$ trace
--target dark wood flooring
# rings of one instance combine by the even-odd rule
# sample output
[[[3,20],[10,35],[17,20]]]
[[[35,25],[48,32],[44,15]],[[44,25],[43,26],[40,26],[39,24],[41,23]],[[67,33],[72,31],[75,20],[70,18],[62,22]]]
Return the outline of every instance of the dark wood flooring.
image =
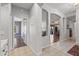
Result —
[[[15,48],[20,48],[18,47],[26,46],[26,45],[21,37],[16,37],[17,40],[17,44]]]
[[[74,56],[79,56],[79,46],[78,45],[74,45],[68,52],[70,54]]]
[[[58,42],[59,40],[59,35],[58,34],[54,34],[54,42]]]

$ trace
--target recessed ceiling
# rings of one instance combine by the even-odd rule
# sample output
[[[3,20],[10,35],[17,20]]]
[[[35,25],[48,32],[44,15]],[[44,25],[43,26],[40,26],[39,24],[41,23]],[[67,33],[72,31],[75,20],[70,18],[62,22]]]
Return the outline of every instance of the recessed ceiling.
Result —
[[[75,10],[75,5],[72,3],[45,3],[51,7],[56,9],[59,10],[59,11],[64,13],[65,14],[66,14]]]
[[[24,8],[28,10],[31,9],[31,8],[33,4],[34,3],[13,3],[13,5]]]

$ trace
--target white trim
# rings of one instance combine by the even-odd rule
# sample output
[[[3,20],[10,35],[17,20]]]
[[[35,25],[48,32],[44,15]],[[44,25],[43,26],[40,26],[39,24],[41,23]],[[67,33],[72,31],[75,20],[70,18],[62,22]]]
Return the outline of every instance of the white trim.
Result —
[[[49,44],[41,48],[44,49],[42,48],[46,48],[52,45]]]
[[[39,56],[39,54],[32,48],[30,44],[27,43],[27,45],[32,51],[35,56]]]

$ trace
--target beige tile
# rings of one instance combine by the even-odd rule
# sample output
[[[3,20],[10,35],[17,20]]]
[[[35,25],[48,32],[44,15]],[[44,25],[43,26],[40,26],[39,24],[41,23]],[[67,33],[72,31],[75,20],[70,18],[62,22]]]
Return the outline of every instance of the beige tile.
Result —
[[[62,47],[60,44],[61,43],[55,43],[53,44],[49,47],[43,49],[43,55],[46,56],[44,55],[49,56],[71,56],[71,55],[67,53],[67,51],[71,46],[71,44],[72,46],[74,42],[70,43],[69,44],[70,40],[69,42],[67,40],[67,43],[65,42],[66,43],[62,42],[64,43]],[[65,48],[65,43],[68,44]],[[64,46],[64,47],[63,48],[63,46]],[[67,50],[64,50],[65,49]]]
[[[76,43],[74,41],[66,40],[68,41],[64,41],[60,43],[55,43],[48,47],[43,49],[42,52],[43,54],[41,55],[46,56],[72,56],[66,52]],[[24,46],[24,47],[17,48],[10,52],[10,55],[13,56],[33,56],[34,55],[31,50],[28,46]]]
[[[23,47],[17,48],[12,51],[11,51],[9,55],[12,56],[32,56],[33,54],[30,48],[25,46]]]

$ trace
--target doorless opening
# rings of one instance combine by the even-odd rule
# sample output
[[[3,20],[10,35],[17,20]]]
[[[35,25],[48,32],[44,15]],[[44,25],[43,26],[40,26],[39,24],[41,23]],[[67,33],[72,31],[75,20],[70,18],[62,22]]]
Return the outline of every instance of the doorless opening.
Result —
[[[51,14],[50,17],[50,42],[51,44],[59,41],[60,37],[60,33],[59,22],[60,16],[56,14]]]

